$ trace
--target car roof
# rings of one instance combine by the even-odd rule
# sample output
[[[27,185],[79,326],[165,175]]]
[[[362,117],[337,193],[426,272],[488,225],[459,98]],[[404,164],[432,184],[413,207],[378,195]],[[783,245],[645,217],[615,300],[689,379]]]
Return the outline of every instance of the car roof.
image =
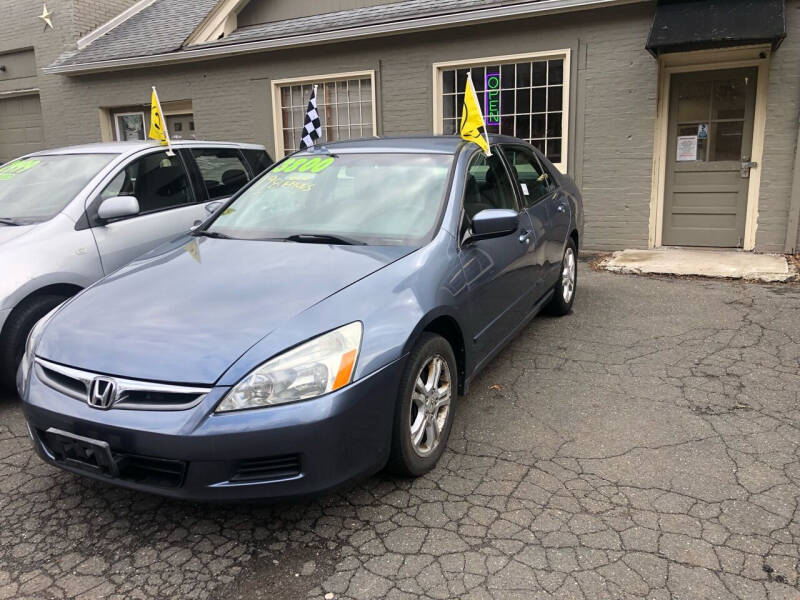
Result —
[[[44,150],[32,153],[33,156],[52,155],[87,154],[133,154],[145,149],[162,147],[158,141],[142,141],[108,142],[78,145]],[[209,147],[235,148],[257,150],[266,150],[263,145],[248,143],[222,142],[198,140],[177,140],[172,142],[172,146],[176,148]]]
[[[455,154],[468,143],[459,136],[453,135],[446,136],[409,136],[375,137],[333,142],[320,145],[338,152],[365,152],[410,153]],[[489,140],[491,144],[502,143],[513,143],[530,145],[523,140],[510,136],[489,134]]]

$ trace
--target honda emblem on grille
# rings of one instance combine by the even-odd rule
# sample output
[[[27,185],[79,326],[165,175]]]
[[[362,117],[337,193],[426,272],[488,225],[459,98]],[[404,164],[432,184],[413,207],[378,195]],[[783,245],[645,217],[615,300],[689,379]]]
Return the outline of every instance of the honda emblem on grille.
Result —
[[[118,390],[116,381],[112,379],[101,377],[97,377],[92,381],[87,401],[90,406],[98,409],[107,410],[111,408],[117,399]]]

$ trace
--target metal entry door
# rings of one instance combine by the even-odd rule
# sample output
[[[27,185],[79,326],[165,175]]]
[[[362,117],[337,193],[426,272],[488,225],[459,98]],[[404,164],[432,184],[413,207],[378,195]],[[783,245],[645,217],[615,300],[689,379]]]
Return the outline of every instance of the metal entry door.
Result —
[[[744,68],[692,73],[674,74],[671,81],[667,166],[662,243],[666,245],[732,247],[742,247],[747,207],[747,196],[751,158],[757,77],[756,68]]]

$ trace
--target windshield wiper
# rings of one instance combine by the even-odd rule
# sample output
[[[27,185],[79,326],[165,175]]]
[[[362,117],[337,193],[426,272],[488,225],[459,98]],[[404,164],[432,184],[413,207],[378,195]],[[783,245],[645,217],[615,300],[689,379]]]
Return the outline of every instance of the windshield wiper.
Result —
[[[301,243],[317,243],[326,244],[349,245],[366,245],[365,242],[352,238],[337,235],[325,234],[310,234],[302,233],[289,236],[285,239],[289,241]]]
[[[212,238],[219,239],[235,239],[233,237],[223,233],[215,231],[202,230],[198,230],[193,233],[194,236],[199,236]]]
[[[1,217],[0,218],[0,224],[2,224],[12,226],[21,226],[21,223],[11,218]]]

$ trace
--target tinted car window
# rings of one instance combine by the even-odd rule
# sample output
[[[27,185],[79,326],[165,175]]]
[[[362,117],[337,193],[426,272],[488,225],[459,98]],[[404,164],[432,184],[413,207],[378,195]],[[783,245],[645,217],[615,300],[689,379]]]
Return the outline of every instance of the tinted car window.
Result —
[[[550,191],[550,176],[542,167],[532,152],[518,147],[504,147],[504,151],[521,184],[522,190],[523,203],[528,207],[533,205]]]
[[[243,153],[251,166],[254,173],[257,175],[267,169],[273,162],[271,158],[267,152],[262,150],[243,150]]]
[[[220,149],[204,148],[202,149],[193,149],[192,152],[208,192],[208,197],[212,200],[231,196],[235,193],[249,181],[249,176],[243,158],[236,149]]]
[[[135,196],[139,202],[141,213],[152,212],[186,204],[192,202],[188,179],[184,166],[178,156],[168,156],[165,151],[148,155],[131,163],[108,184],[101,194],[103,199],[115,196]]]
[[[479,153],[471,161],[467,177],[464,200],[464,209],[470,219],[480,211],[488,209],[510,209],[517,210],[516,199],[512,183],[499,155],[495,154],[489,157]]]

